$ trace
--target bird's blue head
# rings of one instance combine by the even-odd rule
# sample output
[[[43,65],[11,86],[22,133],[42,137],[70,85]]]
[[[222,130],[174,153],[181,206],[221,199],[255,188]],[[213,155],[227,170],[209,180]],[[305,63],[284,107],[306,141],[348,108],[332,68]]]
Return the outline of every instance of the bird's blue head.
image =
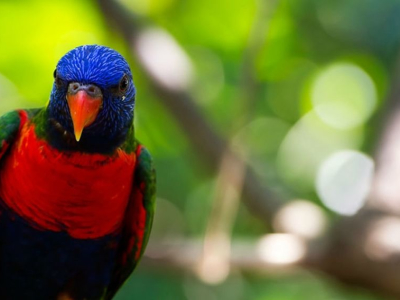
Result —
[[[58,63],[54,75],[54,83],[48,108],[50,141],[58,148],[91,152],[111,152],[124,141],[132,125],[136,91],[133,83],[131,71],[125,59],[116,51],[103,46],[93,45],[86,45],[75,48],[63,56]]]

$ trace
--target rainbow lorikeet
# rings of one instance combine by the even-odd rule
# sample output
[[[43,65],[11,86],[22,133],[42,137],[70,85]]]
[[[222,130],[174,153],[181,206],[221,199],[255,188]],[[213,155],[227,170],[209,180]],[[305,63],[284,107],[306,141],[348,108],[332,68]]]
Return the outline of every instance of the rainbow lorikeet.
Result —
[[[0,118],[0,300],[111,299],[136,266],[147,244],[153,219],[155,194],[155,173],[149,152],[135,139],[133,122],[136,91],[129,66],[120,54],[110,48],[94,45],[86,45],[74,49],[61,58],[54,73],[54,82],[48,106],[41,109],[11,111]]]

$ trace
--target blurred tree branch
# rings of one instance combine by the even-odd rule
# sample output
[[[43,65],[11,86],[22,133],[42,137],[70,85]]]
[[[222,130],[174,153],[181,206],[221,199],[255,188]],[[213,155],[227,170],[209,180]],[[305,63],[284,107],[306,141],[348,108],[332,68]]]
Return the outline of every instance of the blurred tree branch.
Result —
[[[255,70],[256,60],[263,49],[269,27],[270,21],[276,9],[279,4],[279,0],[266,1],[260,0],[256,0],[256,13],[249,36],[246,49],[245,50],[242,59],[240,87],[238,100],[242,102],[242,113],[241,118],[244,120],[239,120],[239,124],[242,125],[248,121],[248,120],[254,112],[256,102],[259,98],[259,94],[262,86],[262,84],[257,78]],[[239,129],[239,126],[234,127]]]
[[[383,127],[379,135],[380,139],[377,145],[375,161],[377,166],[372,196],[369,204],[376,209],[398,214],[400,214],[400,185],[398,184],[400,176],[400,154],[399,156],[400,142],[399,134],[400,130],[400,54],[393,69],[391,84],[387,97],[385,110],[381,115],[383,122]]]
[[[153,241],[149,246],[144,257],[143,262],[146,266],[153,266],[156,268],[161,265],[168,269],[173,270],[179,269],[183,271],[190,270],[194,271],[202,255],[202,240],[176,240],[167,244],[157,241]],[[251,272],[256,271],[261,273],[290,272],[296,271],[305,261],[300,260],[292,264],[280,264],[265,262],[257,253],[257,240],[235,240],[232,245],[232,249],[229,263],[232,269],[247,272]]]
[[[390,105],[390,115],[383,129],[382,139],[377,152],[377,174],[371,197],[371,205],[360,211],[356,216],[338,219],[331,231],[319,240],[307,243],[305,256],[294,264],[278,266],[261,263],[257,255],[247,255],[256,245],[238,246],[234,243],[232,250],[231,265],[238,268],[260,268],[274,271],[299,266],[325,272],[340,281],[365,287],[400,298],[400,250],[395,252],[396,246],[387,241],[374,241],[374,229],[377,225],[386,221],[388,229],[400,219],[394,214],[399,212],[400,189],[397,181],[400,176],[400,144],[397,135],[400,130],[399,96],[400,86],[400,67],[395,73],[392,90],[387,101]],[[202,159],[213,172],[217,170],[225,153],[240,165],[243,161],[229,149],[228,142],[221,137],[203,115],[188,91],[181,89],[171,89],[160,82],[152,74],[141,60],[137,59],[152,88],[160,100],[175,118]],[[243,195],[244,202],[254,215],[268,225],[283,203],[266,185],[260,182],[252,169],[245,164]],[[107,21],[111,22],[124,36],[133,56],[139,57],[137,45],[139,34],[146,26],[146,21],[131,13],[119,3],[106,0],[98,0],[99,5]],[[192,251],[202,248],[186,240],[183,245],[176,246],[173,251],[166,252],[165,248],[158,245],[149,248],[150,252],[158,252],[157,266],[166,265],[188,269],[201,258]],[[368,251],[367,243],[373,243],[373,247],[381,247],[386,256],[376,256]],[[385,212],[381,210],[382,199],[389,196],[391,203],[395,205]],[[255,84],[249,76],[250,83],[248,86]],[[381,189],[383,184],[390,189]]]

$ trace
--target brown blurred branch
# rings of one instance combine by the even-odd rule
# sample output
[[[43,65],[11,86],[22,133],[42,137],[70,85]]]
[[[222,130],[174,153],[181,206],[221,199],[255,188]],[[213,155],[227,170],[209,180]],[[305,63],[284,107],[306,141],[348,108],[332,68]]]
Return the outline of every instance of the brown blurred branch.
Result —
[[[382,210],[393,213],[400,214],[400,186],[399,182],[400,174],[400,156],[399,152],[400,146],[400,54],[395,65],[391,84],[386,102],[387,103],[385,112],[382,112],[383,126],[377,146],[376,155],[376,172],[370,205],[376,209]]]
[[[394,297],[400,300],[400,254],[394,255],[386,259],[371,258],[365,251],[365,243],[368,237],[371,223],[387,217],[383,214],[369,211],[363,213],[356,217],[343,220],[336,228],[332,240],[320,241],[305,243],[305,252],[303,257],[292,263],[278,263],[268,262],[262,259],[257,251],[258,241],[254,240],[232,240],[231,253],[229,262],[231,270],[265,275],[290,274],[298,271],[302,268],[324,272],[343,284],[360,286],[374,291],[383,296]],[[149,244],[143,263],[146,268],[153,268],[185,272],[189,271],[196,272],[196,267],[202,256],[202,244],[200,240],[190,240],[187,239],[166,244],[153,241]]]
[[[195,271],[198,263],[202,255],[202,240],[176,240],[168,244],[162,242],[152,241],[147,248],[143,261],[146,266],[158,268],[162,265],[165,269],[186,271],[188,270]],[[289,264],[280,264],[265,262],[257,253],[257,240],[234,240],[232,244],[232,249],[229,263],[232,269],[247,272],[251,272],[256,271],[261,273],[292,272],[299,268],[304,263],[304,259],[300,260],[295,263]]]
[[[352,234],[348,234],[349,229],[345,223],[340,227],[342,231],[340,235],[349,239],[333,247],[329,244],[322,248],[320,243],[307,243],[304,257],[292,263],[274,263],[263,260],[258,253],[258,240],[234,240],[231,247],[230,268],[235,271],[270,276],[294,274],[303,268],[322,271],[337,279],[342,283],[360,286],[374,291],[383,296],[393,296],[399,299],[400,287],[398,283],[400,279],[400,263],[399,256],[386,260],[372,260],[366,255],[361,242],[365,237],[365,232],[368,228],[362,228],[360,221],[358,228],[351,228]],[[190,271],[195,273],[198,261],[202,258],[202,244],[200,240],[181,240],[167,244],[154,241],[150,243],[143,261],[145,268],[150,268],[184,272]],[[354,234],[360,234],[361,239],[354,239]],[[378,215],[370,216],[375,220],[379,219]],[[324,247],[327,252],[321,252]]]
[[[377,172],[371,203],[378,203],[375,207],[368,207],[353,217],[339,219],[332,230],[320,240],[306,245],[306,256],[295,265],[326,272],[334,278],[347,283],[366,287],[400,298],[400,248],[397,252],[390,248],[391,244],[386,245],[384,240],[381,245],[377,240],[375,247],[381,247],[388,255],[384,257],[375,257],[369,253],[368,244],[377,222],[390,218],[389,214],[376,209],[388,194],[391,198],[391,203],[395,204],[395,209],[399,207],[400,189],[397,181],[400,177],[400,146],[398,142],[397,134],[400,130],[399,96],[400,92],[400,70],[397,70],[388,102],[393,105],[382,135],[383,139],[377,154]],[[217,171],[224,153],[228,153],[241,164],[241,159],[229,150],[227,141],[222,138],[204,116],[195,103],[190,93],[184,90],[173,90],[160,83],[151,73],[139,58],[137,61],[154,91],[182,128],[198,154],[211,170]],[[269,225],[282,203],[264,184],[260,182],[252,169],[246,165],[243,186],[243,194],[244,202],[254,215]],[[137,40],[140,32],[146,24],[145,20],[140,20],[117,2],[106,0],[98,0],[99,5],[107,21],[111,22],[124,36],[134,57],[138,57]],[[176,267],[189,268],[201,258],[192,251],[201,251],[202,248],[187,242],[182,246],[178,246],[167,255],[161,256],[167,250],[161,246],[150,247],[149,251],[160,251],[156,266],[169,265]],[[240,251],[235,243],[232,251],[231,266],[241,268],[259,268],[275,271],[280,268],[275,265],[261,264],[257,256],[246,254],[249,249],[245,247]],[[382,191],[380,183],[384,183],[387,187],[395,188]]]

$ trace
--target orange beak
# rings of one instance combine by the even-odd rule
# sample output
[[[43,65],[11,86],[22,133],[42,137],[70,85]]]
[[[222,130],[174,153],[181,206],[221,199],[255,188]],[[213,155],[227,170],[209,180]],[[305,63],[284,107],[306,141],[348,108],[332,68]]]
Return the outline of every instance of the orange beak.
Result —
[[[73,123],[75,139],[79,142],[84,128],[88,126],[94,122],[102,105],[102,95],[96,96],[89,95],[87,91],[82,89],[73,94],[69,93],[66,96],[71,116]]]

